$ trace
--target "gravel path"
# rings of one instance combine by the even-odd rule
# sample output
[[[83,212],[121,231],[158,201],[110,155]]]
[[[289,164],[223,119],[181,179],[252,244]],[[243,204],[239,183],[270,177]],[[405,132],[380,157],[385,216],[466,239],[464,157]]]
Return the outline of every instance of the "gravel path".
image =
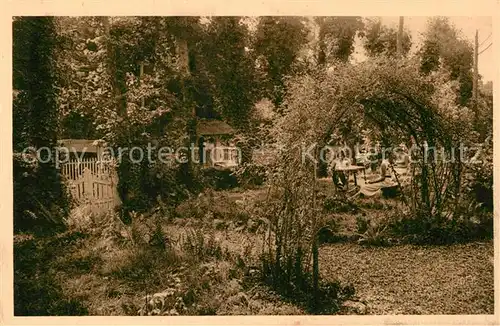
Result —
[[[425,247],[405,245],[404,246],[368,248],[352,243],[325,245],[320,250],[320,272],[325,279],[337,279],[354,284],[356,295],[367,304],[369,314],[494,314],[493,241],[481,243],[477,242],[463,245]]]
[[[366,304],[368,314],[382,315],[389,314],[494,314],[494,250],[493,241],[445,246],[421,246],[405,245],[386,247],[365,247],[355,243],[340,243],[324,245],[320,248],[320,273],[324,280],[338,280],[353,283],[358,299]],[[214,234],[223,247],[229,248],[232,253],[249,254],[245,248],[249,246],[253,256],[257,256],[261,249],[261,237],[244,233],[217,230]],[[185,230],[186,226],[168,225],[168,234],[179,234]]]

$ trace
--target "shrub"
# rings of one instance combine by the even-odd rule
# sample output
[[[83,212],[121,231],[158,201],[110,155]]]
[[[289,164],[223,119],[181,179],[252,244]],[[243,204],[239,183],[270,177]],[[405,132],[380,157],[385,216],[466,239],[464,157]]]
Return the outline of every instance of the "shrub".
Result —
[[[319,243],[331,243],[336,242],[339,238],[337,234],[339,227],[338,223],[333,219],[329,219],[326,223],[318,232],[318,239]]]
[[[478,162],[465,164],[460,162],[452,164],[432,163],[428,166],[420,163],[421,168],[416,175],[415,181],[408,190],[413,193],[409,197],[409,210],[398,220],[394,223],[393,228],[396,233],[403,236],[409,241],[416,243],[422,243],[444,244],[469,241],[480,239],[490,239],[493,234],[493,159],[491,142],[487,140],[483,145],[482,152]]]
[[[259,164],[253,163],[248,163],[243,165],[238,169],[236,170],[235,175],[237,176],[238,182],[241,185],[247,187],[255,186],[259,186],[263,185],[266,180],[267,171],[265,166]]]
[[[396,222],[394,228],[395,232],[403,236],[409,241],[416,243],[446,244],[487,238],[492,232],[487,230],[489,226],[486,217],[488,213],[492,215],[493,202],[492,197],[492,173],[488,172],[488,167],[480,166],[469,166],[460,162],[451,164],[437,163],[432,162],[428,164],[420,164],[420,170],[414,174],[414,180],[403,199],[407,199],[408,211],[405,217]],[[484,222],[476,222],[479,217]]]
[[[384,246],[390,244],[390,243],[387,237],[389,228],[389,224],[381,221],[377,222],[369,221],[364,232],[358,234],[360,238],[358,239],[358,243],[365,245],[372,246]]]
[[[121,213],[122,218],[126,223],[130,223],[129,214],[134,211],[144,213],[158,206],[164,209],[163,213],[169,213],[165,208],[170,206],[174,206],[193,195],[199,193],[203,188],[203,179],[197,168],[189,168],[188,164],[183,164],[175,166],[170,166],[166,164],[159,164],[149,165],[146,159],[145,163],[135,164],[123,159],[118,169],[119,175],[119,183],[118,188],[122,202]]]
[[[70,199],[69,194],[57,170],[53,167],[45,164],[27,163],[21,156],[15,154],[13,158],[13,178],[14,212],[14,229],[17,231],[24,231],[49,232],[59,231],[64,228],[63,219],[68,214],[70,207]]]
[[[323,207],[327,212],[338,213],[355,213],[359,211],[359,207],[354,203],[346,200],[340,196],[329,196],[324,199],[323,203]]]
[[[261,256],[262,270],[262,275],[264,282],[272,286],[287,299],[293,303],[306,309],[309,313],[320,314],[335,314],[339,310],[341,302],[353,296],[355,291],[351,284],[343,286],[339,281],[327,282],[320,280],[317,291],[314,291],[314,287],[312,275],[304,271],[303,260],[300,250],[294,260],[290,259],[284,262],[287,267],[282,269],[279,276],[275,275],[273,263],[265,254]],[[277,277],[279,277],[279,282],[277,282]]]
[[[23,161],[23,155],[13,154],[14,227],[16,231],[25,230],[47,232],[52,232],[55,228],[62,227],[62,219],[68,211],[69,203],[61,178],[51,158],[55,158],[55,151],[58,128],[59,108],[57,101],[57,71],[54,60],[54,55],[57,51],[57,38],[56,25],[53,17],[17,17],[13,22],[13,83],[16,90],[13,100],[13,149],[17,152],[22,152],[32,146],[36,150],[47,148],[51,149],[50,153],[43,151],[38,152],[40,159],[30,157],[38,163],[28,164]]]
[[[394,220],[391,224],[391,232],[396,235],[402,237],[403,242],[408,242],[416,244],[435,244],[439,245],[457,243],[461,243],[470,241],[490,239],[493,237],[493,213],[482,210],[480,205],[471,203],[467,206],[458,207],[453,218],[443,216],[439,218],[433,217],[427,217],[411,212],[402,212],[400,218]]]
[[[80,240],[85,235],[75,232],[70,233],[66,233],[54,239],[46,238],[36,238],[24,241],[18,243],[14,242],[14,315],[19,316],[57,316],[88,315],[87,309],[77,300],[69,298],[65,296],[61,287],[57,284],[49,263],[52,259],[63,252],[72,244]]]
[[[370,226],[371,220],[360,215],[356,217],[357,232],[358,234],[362,234],[366,232]]]
[[[236,176],[230,170],[224,169],[217,169],[212,167],[208,168],[202,170],[202,176],[203,184],[207,187],[217,190],[221,190],[234,188],[234,187],[238,186],[238,180]]]
[[[469,196],[475,201],[482,204],[482,205],[487,211],[492,212],[493,210],[493,153],[492,142],[488,138],[482,146],[481,152],[482,152],[479,158],[479,162],[471,164],[470,169],[469,177],[467,180],[467,188]]]
[[[181,239],[181,245],[185,253],[187,253],[189,256],[198,260],[206,260],[210,258],[210,257],[214,257],[218,259],[222,259],[223,252],[221,247],[219,243],[215,240],[215,236],[213,232],[206,238],[204,233],[201,229],[197,229],[188,231],[186,235]]]

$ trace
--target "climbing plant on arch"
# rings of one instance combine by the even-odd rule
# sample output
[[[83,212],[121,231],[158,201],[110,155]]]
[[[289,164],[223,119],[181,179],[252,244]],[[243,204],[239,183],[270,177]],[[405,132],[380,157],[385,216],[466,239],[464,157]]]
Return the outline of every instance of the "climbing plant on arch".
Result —
[[[417,61],[399,61],[380,58],[357,65],[342,65],[329,72],[322,70],[298,77],[290,81],[284,104],[286,108],[285,114],[277,123],[274,131],[280,151],[276,158],[274,169],[270,181],[273,197],[268,212],[274,243],[269,242],[266,253],[276,279],[284,278],[293,279],[312,272],[315,285],[318,277],[316,234],[323,225],[317,197],[316,182],[319,148],[313,144],[327,144],[332,134],[338,133],[344,121],[360,122],[378,129],[384,146],[396,146],[402,141],[406,142],[412,137],[418,146],[427,142],[428,146],[442,148],[446,160],[425,159],[424,149],[413,153],[417,157],[410,190],[404,198],[408,211],[414,212],[414,218],[436,222],[459,217],[460,198],[464,165],[456,151],[460,142],[466,141],[471,129],[472,115],[468,109],[456,105],[453,89],[456,85],[449,83],[444,72],[437,72],[426,77],[420,74]],[[450,160],[451,154],[455,154],[455,161]],[[304,150],[314,155],[304,155]]]

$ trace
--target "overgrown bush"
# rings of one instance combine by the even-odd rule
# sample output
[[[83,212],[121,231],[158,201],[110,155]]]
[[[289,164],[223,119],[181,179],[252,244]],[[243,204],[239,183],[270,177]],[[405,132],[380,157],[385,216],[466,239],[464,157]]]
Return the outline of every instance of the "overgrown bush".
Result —
[[[202,179],[199,172],[195,169],[190,169],[186,164],[171,166],[167,164],[149,164],[147,161],[139,163],[133,163],[128,160],[124,159],[118,168],[119,176],[119,182],[118,187],[122,204],[122,218],[126,223],[130,222],[129,215],[132,212],[146,212],[158,206],[165,208],[174,206],[187,198],[192,194],[196,194],[203,188]]]
[[[55,238],[49,238],[31,239],[14,243],[14,315],[19,316],[61,316],[84,315],[88,313],[86,308],[75,298],[69,298],[65,296],[61,287],[56,282],[53,269],[52,271],[48,262],[52,260],[71,245],[85,237],[83,233],[73,232],[64,234]]]
[[[273,260],[264,254],[261,258],[263,280],[275,289],[286,298],[295,304],[305,308],[309,313],[320,314],[334,314],[338,312],[342,301],[346,300],[353,296],[355,292],[351,284],[343,285],[338,281],[331,282],[319,281],[316,289],[311,273],[307,273],[307,269],[301,264],[304,264],[304,257],[302,252],[299,250],[297,256],[283,261],[283,267],[277,276]]]
[[[202,176],[203,184],[207,187],[217,190],[221,190],[230,189],[238,186],[238,180],[231,170],[212,168],[207,168],[202,170]]]
[[[70,207],[70,200],[69,193],[66,188],[58,171],[52,166],[45,166],[35,163],[31,164],[24,160],[21,155],[14,155],[13,164],[14,227],[15,231],[24,231],[49,232],[59,231],[64,228],[63,219],[68,214]]]
[[[206,234],[205,230],[198,228],[189,230],[180,234],[178,238],[169,239],[168,245],[164,247],[138,245],[135,250],[131,260],[125,265],[113,272],[114,276],[128,281],[137,290],[148,293],[139,306],[127,307],[128,315],[171,315],[216,314],[219,307],[237,293],[223,290],[224,298],[213,297],[223,289],[227,289],[230,279],[243,278],[244,266],[241,259],[230,253],[227,249],[223,249],[213,233]],[[240,289],[235,292],[244,290]]]
[[[409,200],[409,209],[395,225],[395,230],[398,234],[404,235],[410,242],[444,244],[471,241],[482,239],[491,239],[493,234],[493,159],[491,142],[486,139],[482,149],[482,154],[473,161],[466,157],[464,161],[459,160],[453,163],[433,162],[426,164],[418,163],[419,170],[414,174],[414,180],[410,188],[406,190],[406,195]]]
[[[377,220],[371,218],[367,218],[362,216],[357,216],[356,220],[357,228],[358,243],[363,245],[372,246],[382,246],[390,244],[389,238],[390,230],[390,222],[386,219],[380,218]]]
[[[477,161],[470,165],[470,172],[467,179],[466,188],[473,200],[482,205],[484,209],[490,212],[493,212],[493,149],[492,134],[491,131],[489,137],[481,144],[480,155],[478,155]]]
[[[181,245],[185,253],[189,256],[196,259],[202,260],[206,260],[213,257],[220,260],[223,256],[223,251],[220,245],[216,241],[214,233],[212,231],[207,238],[205,234],[202,230],[198,229],[196,230],[190,230],[185,236],[180,239]]]
[[[416,217],[412,215],[407,215],[400,219],[395,221],[391,226],[391,231],[398,236],[402,237],[402,241],[417,244],[436,244],[441,245],[445,244],[460,243],[471,241],[491,239],[493,235],[493,218],[492,214],[476,211],[472,206],[470,210],[464,211],[461,216],[451,219],[431,217],[432,218]]]
[[[263,218],[262,209],[260,202],[254,202],[255,198],[249,199],[244,198],[239,200],[235,200],[229,197],[227,192],[217,192],[211,189],[208,189],[197,196],[187,200],[178,205],[175,209],[175,216],[182,218],[194,218],[198,221],[190,221],[200,225],[208,225],[218,230],[227,229],[231,229],[239,232],[245,230],[251,233],[262,233],[269,221],[265,218]]]
[[[346,212],[356,213],[360,210],[357,204],[351,201],[346,200],[345,197],[338,195],[340,196],[330,196],[325,198],[323,202],[323,207],[327,212],[338,213],[348,213]]]
[[[263,185],[266,180],[267,170],[265,166],[259,164],[253,163],[248,163],[241,166],[235,173],[238,179],[238,183],[244,187],[259,186]]]
[[[54,163],[56,140],[59,127],[57,95],[59,71],[55,68],[54,56],[56,52],[57,38],[54,17],[16,17],[13,21],[13,88],[13,147],[14,153],[13,164],[14,224],[15,230],[34,230],[51,232],[62,224],[62,218],[68,213],[69,201],[60,176]],[[51,152],[43,151],[37,153],[41,156],[28,158],[39,162],[32,164],[24,162],[22,155],[18,154],[25,151],[32,146],[35,150],[49,148]]]
[[[332,243],[339,239],[340,238],[337,233],[338,233],[339,227],[338,223],[333,219],[329,219],[331,220],[326,221],[325,225],[318,231],[318,240],[320,244],[325,243]]]
[[[264,238],[264,250],[261,256],[262,272],[264,281],[287,298],[304,307],[310,312],[319,314],[326,313],[334,313],[338,310],[340,303],[344,298],[341,294],[342,288],[339,283],[324,283],[319,279],[318,256],[318,246],[321,240],[330,233],[336,232],[336,225],[332,220],[328,221],[322,205],[323,196],[316,187],[315,172],[311,165],[301,163],[296,150],[284,152],[282,162],[270,181],[269,193],[261,211],[262,217],[269,221]]]

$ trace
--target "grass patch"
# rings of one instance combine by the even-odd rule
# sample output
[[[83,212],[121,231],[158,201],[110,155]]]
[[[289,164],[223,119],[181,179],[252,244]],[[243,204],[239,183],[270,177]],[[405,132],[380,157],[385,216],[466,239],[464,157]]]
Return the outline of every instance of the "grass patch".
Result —
[[[58,255],[66,255],[71,248],[86,237],[80,233],[65,233],[54,238],[45,238],[37,239],[33,238],[22,242],[14,242],[14,314],[17,316],[62,316],[69,315],[73,316],[84,315],[88,313],[87,309],[80,303],[78,299],[66,296],[63,291],[56,277],[56,272],[51,263]],[[84,259],[79,262],[82,266],[88,266]]]

